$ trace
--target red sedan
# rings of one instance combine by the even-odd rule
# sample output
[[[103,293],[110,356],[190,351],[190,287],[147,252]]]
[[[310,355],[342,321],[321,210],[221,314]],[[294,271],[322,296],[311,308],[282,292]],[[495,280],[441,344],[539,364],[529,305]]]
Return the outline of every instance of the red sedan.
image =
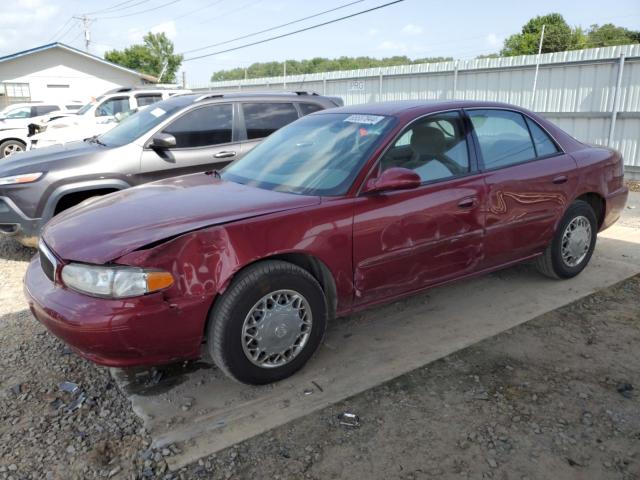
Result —
[[[39,253],[28,267],[25,290],[34,315],[81,355],[99,364],[123,367],[209,357],[227,374],[242,382],[260,384],[286,378],[304,365],[320,344],[328,320],[451,281],[534,259],[542,273],[555,278],[572,278],[585,268],[594,250],[597,232],[616,222],[627,199],[621,156],[615,151],[583,144],[532,112],[505,104],[455,101],[440,103],[412,101],[340,108],[311,114],[278,131],[223,172],[207,172],[154,183],[91,200],[54,218],[43,231]]]

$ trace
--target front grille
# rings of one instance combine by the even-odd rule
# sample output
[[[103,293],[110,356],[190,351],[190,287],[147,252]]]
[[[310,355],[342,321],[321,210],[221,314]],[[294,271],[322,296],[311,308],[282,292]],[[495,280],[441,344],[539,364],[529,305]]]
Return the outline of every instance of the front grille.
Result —
[[[40,254],[40,263],[44,273],[52,282],[55,282],[56,271],[57,267],[57,262],[54,255],[50,251],[44,243],[40,241],[38,250]]]

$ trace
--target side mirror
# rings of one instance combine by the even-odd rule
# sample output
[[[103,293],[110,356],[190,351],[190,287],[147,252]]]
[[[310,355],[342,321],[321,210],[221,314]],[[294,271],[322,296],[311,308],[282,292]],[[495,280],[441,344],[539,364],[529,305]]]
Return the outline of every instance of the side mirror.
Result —
[[[414,171],[409,169],[398,167],[393,167],[386,170],[378,177],[368,181],[364,190],[366,192],[378,192],[394,190],[403,190],[416,188],[421,185],[421,177]]]
[[[170,134],[166,133],[156,133],[151,139],[148,145],[150,148],[159,149],[166,149],[176,147],[176,140],[174,136]]]

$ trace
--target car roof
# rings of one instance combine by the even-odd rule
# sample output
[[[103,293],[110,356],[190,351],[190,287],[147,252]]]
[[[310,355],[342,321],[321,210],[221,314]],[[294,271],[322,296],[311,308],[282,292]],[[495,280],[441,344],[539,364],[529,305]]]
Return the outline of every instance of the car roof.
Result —
[[[313,115],[328,113],[365,114],[395,116],[413,112],[417,114],[464,108],[505,108],[520,111],[524,110],[519,107],[505,103],[482,101],[458,100],[403,100],[401,101],[394,101],[377,103],[353,105],[333,109],[329,112],[317,112]]]
[[[324,103],[328,101],[335,104],[330,97],[322,96],[315,92],[305,91],[256,91],[248,92],[236,91],[222,92],[212,91],[209,92],[182,94],[181,97],[190,98],[193,102],[208,101],[235,100],[244,100],[248,99],[255,100],[264,100],[271,101],[278,100],[301,101],[315,101],[319,103]]]

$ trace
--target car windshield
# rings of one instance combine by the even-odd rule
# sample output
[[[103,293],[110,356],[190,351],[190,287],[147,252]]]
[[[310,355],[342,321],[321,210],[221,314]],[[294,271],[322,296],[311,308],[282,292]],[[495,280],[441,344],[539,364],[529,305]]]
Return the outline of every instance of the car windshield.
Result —
[[[124,119],[115,127],[98,137],[101,143],[111,147],[121,146],[132,142],[168,118],[179,110],[192,103],[194,99],[187,97],[173,97],[165,101],[156,103]]]
[[[260,188],[284,192],[311,195],[342,195],[346,193],[368,157],[395,122],[393,117],[375,115],[328,113],[322,113],[304,117],[289,125],[275,132],[241,159],[231,165],[223,172],[222,177],[227,180]]]
[[[104,98],[105,97],[101,96],[96,99],[88,103],[83,106],[77,111],[77,115],[83,115],[99,102],[102,98]]]

